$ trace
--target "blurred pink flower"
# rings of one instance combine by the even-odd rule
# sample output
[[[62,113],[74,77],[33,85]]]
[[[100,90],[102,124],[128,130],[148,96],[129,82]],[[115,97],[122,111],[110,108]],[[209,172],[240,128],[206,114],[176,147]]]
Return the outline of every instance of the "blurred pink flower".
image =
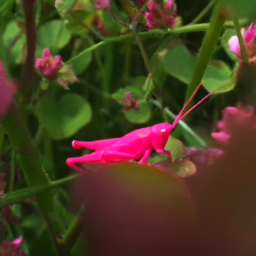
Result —
[[[245,30],[243,27],[241,30],[241,32],[243,36],[247,52],[250,62],[253,62],[256,57],[256,24],[252,23],[246,31]],[[239,41],[237,36],[232,36],[229,40],[228,42],[230,47],[230,51],[234,53],[237,57],[241,59],[241,51]]]
[[[4,116],[8,111],[12,103],[14,94],[16,93],[17,89],[16,82],[13,80],[8,80],[5,71],[4,67],[1,61],[0,62],[0,118]]]
[[[135,0],[134,2],[136,3],[139,8],[140,8],[145,4],[146,0]]]
[[[222,115],[222,120],[217,123],[217,128],[219,132],[212,133],[212,137],[218,142],[221,144],[225,145],[229,144],[230,140],[230,132],[234,126],[235,125],[248,125],[252,127],[253,127],[254,117],[254,108],[251,106],[244,108],[239,103],[237,107],[227,107],[223,110]]]
[[[55,80],[57,77],[59,69],[61,69],[63,65],[61,56],[57,55],[54,57],[53,58],[50,54],[50,50],[47,48],[46,48],[43,53],[43,58],[37,58],[36,61],[35,65],[39,72],[41,72],[43,76],[50,80]]]
[[[140,106],[138,100],[132,96],[133,95],[129,92],[125,92],[126,98],[119,99],[121,100],[119,101],[125,104],[124,110],[123,108],[123,112],[125,112],[129,110],[133,109],[137,111],[139,110]]]
[[[0,247],[0,255],[3,256],[28,256],[28,254],[19,250],[20,247],[23,241],[23,238],[21,237],[11,242],[9,241],[3,241]]]
[[[110,7],[110,0],[95,0],[97,4],[96,9],[103,9],[104,8],[109,9]]]
[[[177,14],[174,10],[174,4],[172,0],[168,0],[165,3],[163,8],[159,6],[152,0],[148,1],[148,10],[150,11],[145,13],[145,17],[147,22],[146,25],[149,29],[155,29],[159,28],[164,29],[170,28],[174,29],[176,22]]]

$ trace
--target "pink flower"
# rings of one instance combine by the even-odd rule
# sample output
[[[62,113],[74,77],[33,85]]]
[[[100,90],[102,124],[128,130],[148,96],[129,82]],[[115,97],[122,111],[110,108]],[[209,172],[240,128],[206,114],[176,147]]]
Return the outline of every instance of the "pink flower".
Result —
[[[133,109],[137,111],[138,111],[140,107],[139,102],[135,99],[137,98],[134,98],[130,92],[125,92],[126,96],[126,98],[124,98],[120,99],[121,102],[125,104],[125,106],[123,110],[124,113],[129,110]]]
[[[39,72],[41,72],[43,76],[50,80],[54,80],[57,78],[58,72],[62,67],[63,65],[61,56],[57,55],[54,57],[53,58],[50,54],[50,50],[47,48],[46,48],[43,53],[43,58],[40,58],[36,59],[36,61],[35,65]]]
[[[61,56],[57,55],[53,58],[50,54],[50,49],[46,48],[43,53],[43,58],[40,58],[36,59],[36,61],[35,66],[40,73],[46,78],[50,80],[57,80],[55,81],[66,89],[69,89],[67,83],[68,82],[73,83],[78,80],[72,70],[71,66],[67,65],[65,65],[62,61],[62,60]]]
[[[150,11],[145,13],[145,17],[147,21],[146,26],[150,29],[155,29],[159,28],[164,29],[170,28],[174,29],[176,22],[177,14],[174,10],[174,4],[172,0],[167,0],[164,5],[164,8],[163,8],[159,6],[152,0],[148,1],[148,10]]]
[[[245,44],[247,52],[250,62],[253,62],[256,56],[256,24],[252,23],[246,31],[245,30],[244,28],[241,30]],[[234,53],[237,57],[241,59],[241,51],[239,41],[237,36],[232,36],[229,40],[228,42],[230,47],[230,51]]]
[[[23,238],[21,237],[11,242],[9,241],[3,241],[0,247],[0,255],[3,256],[28,256],[28,254],[19,250],[20,247],[23,241]]]
[[[4,116],[8,111],[12,103],[14,94],[16,93],[17,89],[16,82],[13,80],[8,80],[5,71],[4,67],[1,61],[0,62],[0,118]]]
[[[95,0],[97,4],[96,9],[104,9],[102,8],[110,9],[110,0]]]
[[[254,109],[251,105],[246,108],[242,108],[241,104],[237,104],[239,105],[236,107],[227,107],[223,110],[222,114],[223,116],[223,120],[218,122],[217,124],[217,128],[219,132],[212,133],[212,137],[219,143],[224,145],[229,144],[230,140],[230,132],[234,126],[235,125],[248,125],[252,127],[253,127],[254,121]]]

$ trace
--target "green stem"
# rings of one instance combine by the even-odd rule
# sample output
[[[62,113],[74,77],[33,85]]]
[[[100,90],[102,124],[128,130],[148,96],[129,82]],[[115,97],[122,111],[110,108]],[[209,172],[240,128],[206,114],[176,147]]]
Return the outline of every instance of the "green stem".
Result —
[[[81,233],[81,224],[82,218],[84,211],[84,207],[82,206],[79,212],[72,222],[64,235],[64,238],[61,240],[59,240],[59,243],[64,245],[65,251],[69,253],[72,249],[77,241]]]
[[[233,19],[234,25],[236,32],[239,42],[242,58],[245,63],[249,63],[249,61],[246,48],[245,44],[244,39],[241,33],[241,28],[239,22],[239,20],[236,15],[233,15]]]
[[[192,136],[195,141],[196,141],[198,145],[203,146],[201,147],[207,146],[206,142],[190,128],[184,121],[180,120],[178,124],[179,124],[186,133]],[[169,116],[174,120],[176,119],[176,115],[174,114],[166,107],[164,110],[168,116]],[[159,102],[155,100],[151,100],[152,103],[158,107],[161,108],[161,106]]]
[[[211,58],[214,51],[214,49],[221,33],[224,22],[228,15],[227,14],[223,9],[222,2],[218,1],[212,16],[209,28],[205,36],[197,61],[188,89],[186,95],[185,102],[187,102],[190,97],[197,87],[200,84],[208,64]]]
[[[14,148],[21,167],[23,171],[26,181],[29,187],[47,185],[51,184],[47,174],[42,168],[40,158],[38,153],[34,147],[33,143],[21,114],[17,108],[15,104],[11,108],[10,113],[3,119],[2,124],[11,141]],[[46,191],[43,193],[37,194],[36,199],[40,209],[48,225],[49,230],[51,233],[54,242],[56,245],[56,234],[61,230],[58,225],[57,216],[55,215],[54,208],[52,193],[50,191]]]
[[[152,85],[154,86],[147,88],[149,89],[146,94],[145,97],[149,99],[149,97],[155,94],[156,97],[161,104],[162,108],[161,109],[163,120],[164,118],[164,110],[162,97],[162,93],[160,87],[157,85],[153,76],[153,73],[150,66],[150,62],[147,54],[136,27],[136,23],[131,23],[131,25],[130,25],[135,37],[137,43],[139,47],[145,63],[148,73],[148,79],[152,81]]]
[[[217,0],[213,0],[211,1],[210,1],[206,7],[197,15],[199,16],[197,16],[189,23],[190,25],[195,24],[196,24],[211,10],[215,4]]]
[[[168,35],[173,34],[189,33],[196,32],[207,31],[210,25],[211,24],[205,23],[203,24],[199,24],[183,26],[175,29],[176,30],[154,30],[146,32],[140,32],[139,34],[140,38],[148,38],[157,37],[161,38]],[[108,44],[115,43],[124,42],[122,41],[132,40],[133,36],[133,34],[127,34],[127,35],[109,38],[105,39],[105,40],[94,45],[86,49],[68,61],[67,63],[68,65],[71,61],[75,61],[78,58],[86,54],[102,47]],[[224,27],[233,27],[233,22],[228,21],[224,23]],[[244,25],[248,23],[248,19],[241,19],[240,22],[240,26]]]
[[[9,192],[12,192],[14,190],[14,186],[15,170],[15,150],[12,150],[11,159],[11,166],[10,181]]]
[[[0,200],[0,209],[4,207],[6,205],[19,203],[32,197],[44,192],[44,193],[48,191],[56,188],[79,177],[81,176],[77,175],[73,175],[50,183],[46,185],[33,186],[28,188],[17,190],[14,192],[8,193],[3,195]]]
[[[5,132],[2,126],[0,124],[0,154],[1,154],[4,143]]]

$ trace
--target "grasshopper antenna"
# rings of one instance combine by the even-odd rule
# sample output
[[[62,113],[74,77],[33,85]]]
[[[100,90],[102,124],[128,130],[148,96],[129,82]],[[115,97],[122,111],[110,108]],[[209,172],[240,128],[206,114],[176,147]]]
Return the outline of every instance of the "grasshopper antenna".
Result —
[[[196,94],[200,88],[201,88],[202,84],[200,84],[193,93],[189,99],[180,112],[177,116],[172,125],[174,126],[172,127],[175,127],[179,121],[189,114],[192,111],[207,99],[211,96],[213,92],[212,92],[207,95],[196,104],[192,107],[186,112],[185,111],[188,106],[191,102]]]

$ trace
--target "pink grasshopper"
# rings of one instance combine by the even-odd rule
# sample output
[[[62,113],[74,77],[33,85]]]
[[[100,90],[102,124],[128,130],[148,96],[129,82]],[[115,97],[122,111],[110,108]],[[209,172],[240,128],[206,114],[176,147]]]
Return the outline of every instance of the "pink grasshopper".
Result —
[[[110,163],[123,162],[131,160],[140,160],[139,163],[142,164],[146,163],[150,155],[153,148],[158,153],[166,155],[171,163],[171,152],[164,149],[169,137],[169,135],[179,121],[213,94],[211,93],[206,96],[185,113],[185,111],[199,89],[201,85],[199,85],[188,101],[184,106],[172,124],[166,123],[166,122],[154,125],[153,126],[139,129],[133,131],[120,138],[107,139],[89,142],[73,141],[72,146],[76,149],[80,149],[85,148],[95,150],[93,153],[79,157],[69,158],[66,161],[67,165],[71,168],[79,172],[84,173],[83,169],[76,166],[75,164],[90,163],[96,163],[103,162]]]

